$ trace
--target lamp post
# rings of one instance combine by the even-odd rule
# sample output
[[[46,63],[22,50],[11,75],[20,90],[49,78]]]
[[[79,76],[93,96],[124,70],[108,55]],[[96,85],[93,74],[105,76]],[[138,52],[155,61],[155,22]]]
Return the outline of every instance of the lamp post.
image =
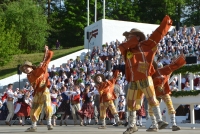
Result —
[[[22,65],[18,64],[17,67],[17,73],[19,76],[19,90],[20,88],[20,76],[22,73],[20,69],[20,66]]]
[[[89,0],[87,0],[87,26],[89,26]]]
[[[103,19],[105,19],[105,0],[103,0]]]
[[[94,21],[95,23],[97,20],[97,0],[95,0],[95,13],[94,18],[95,16]]]

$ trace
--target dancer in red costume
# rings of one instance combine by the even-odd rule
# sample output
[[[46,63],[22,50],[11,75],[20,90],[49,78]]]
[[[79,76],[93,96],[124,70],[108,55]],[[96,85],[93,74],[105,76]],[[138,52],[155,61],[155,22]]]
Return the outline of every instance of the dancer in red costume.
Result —
[[[154,67],[156,70],[156,72],[152,75],[153,81],[155,88],[156,96],[160,103],[161,99],[162,99],[166,105],[168,109],[168,113],[170,116],[171,121],[172,125],[172,131],[177,131],[181,128],[176,125],[175,116],[176,111],[175,110],[173,106],[173,104],[170,96],[171,92],[170,88],[169,87],[168,81],[172,72],[178,69],[184,65],[186,64],[185,57],[182,55],[181,54],[178,58],[173,61],[172,62],[171,64],[167,65],[162,68],[158,68],[157,64],[154,61]],[[151,131],[156,132],[158,128],[156,124],[156,120],[152,110],[152,108],[153,107],[149,106],[149,110],[148,110],[150,117],[152,121],[152,124],[151,127],[146,131],[153,132]]]
[[[51,100],[49,89],[50,85],[49,78],[48,80],[49,75],[47,71],[48,67],[48,65],[53,55],[53,52],[48,49],[48,46],[45,46],[45,49],[44,58],[39,67],[34,66],[31,62],[27,61],[20,67],[20,69],[22,72],[27,74],[27,77],[30,83],[34,90],[34,94],[32,106],[30,116],[32,122],[32,126],[25,131],[28,132],[35,132],[37,128],[36,129],[36,124],[38,120],[43,107],[44,107],[46,115],[47,123],[47,128],[48,130],[52,130],[53,128],[51,122],[52,113]]]
[[[161,129],[165,128],[168,124],[169,123],[163,121],[162,118],[160,110],[159,103],[156,98],[155,91],[152,78],[151,76],[155,71],[152,64],[153,62],[154,57],[157,51],[157,46],[161,39],[166,35],[172,24],[172,21],[169,16],[166,15],[162,21],[159,27],[152,33],[150,37],[146,41],[144,33],[139,30],[135,28],[131,29],[130,32],[125,32],[122,34],[126,37],[127,41],[119,45],[119,48],[124,58],[125,62],[125,68],[126,79],[129,83],[129,86],[127,96],[127,109],[129,113],[129,122],[128,129],[123,133],[126,134],[131,134],[137,131],[138,131],[138,129],[136,125],[136,110],[139,110],[141,107],[141,100],[144,93],[148,101],[149,105],[151,105],[154,113],[158,122],[159,129]]]
[[[117,78],[119,74],[119,72],[117,69],[114,74],[113,78],[107,81],[106,80],[103,74],[99,74],[95,75],[94,80],[96,84],[97,90],[99,91],[100,99],[100,118],[102,122],[102,125],[98,128],[101,129],[105,129],[106,127],[105,119],[106,117],[106,112],[107,108],[109,108],[114,117],[116,122],[117,122],[115,126],[121,125],[121,120],[120,122],[119,116],[113,101],[114,100],[116,99],[116,96],[114,92],[114,86]]]

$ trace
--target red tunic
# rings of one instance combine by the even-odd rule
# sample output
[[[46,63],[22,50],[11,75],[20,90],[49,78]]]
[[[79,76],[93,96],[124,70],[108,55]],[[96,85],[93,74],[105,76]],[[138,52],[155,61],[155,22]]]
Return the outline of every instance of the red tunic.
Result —
[[[114,75],[113,79],[103,82],[99,85],[96,86],[98,91],[99,91],[100,97],[100,103],[107,102],[113,100],[117,99],[116,98],[116,96],[114,92],[114,86],[116,81],[117,75],[118,77],[119,72],[117,69],[114,74]]]
[[[153,76],[152,76],[155,89],[156,95],[157,96],[161,96],[167,94],[171,94],[171,91],[169,87],[168,80],[169,79],[172,72],[178,69],[184,65],[186,64],[185,58],[181,55],[174,61],[174,62],[170,64],[165,66],[162,68],[158,68]]]
[[[121,52],[125,59],[125,69],[126,79],[128,82],[140,80],[145,79],[149,76],[151,76],[155,71],[152,64],[153,60],[154,57],[157,50],[157,46],[160,40],[165,36],[172,24],[172,21],[169,16],[165,16],[165,17],[160,25],[152,34],[149,38],[149,39],[144,41],[138,42],[138,40],[136,36],[135,36],[128,41],[119,45],[119,48]]]
[[[35,69],[29,74],[27,74],[27,77],[32,86],[34,90],[34,94],[38,92],[43,92],[46,88],[47,86],[49,89],[50,85],[50,81],[48,79],[49,75],[47,70],[48,66],[49,63],[53,55],[53,52],[49,50],[45,53],[44,60],[45,61],[43,61],[41,66],[36,68],[37,69]]]

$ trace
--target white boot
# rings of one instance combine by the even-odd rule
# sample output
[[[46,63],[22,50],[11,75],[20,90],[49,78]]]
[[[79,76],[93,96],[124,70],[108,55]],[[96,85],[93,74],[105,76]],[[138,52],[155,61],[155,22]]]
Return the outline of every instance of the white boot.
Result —
[[[137,131],[138,131],[138,129],[136,125],[136,111],[129,111],[129,118],[128,116],[129,122],[128,127],[126,131],[122,133],[125,134],[131,134]]]
[[[51,118],[47,119],[47,129],[49,130],[53,130],[53,127],[51,122]]]
[[[177,131],[181,129],[179,128],[181,127],[177,126],[175,118],[175,114],[171,114],[170,117],[172,125],[172,131]]]
[[[158,125],[158,129],[163,129],[167,127],[168,125],[168,123],[162,120],[162,115],[161,114],[160,107],[158,106],[154,106],[153,108],[152,106],[152,111],[153,111],[157,121]]]
[[[153,115],[151,115],[150,118],[152,121],[152,125],[145,131],[150,132],[157,132],[158,128],[157,122],[155,116]]]

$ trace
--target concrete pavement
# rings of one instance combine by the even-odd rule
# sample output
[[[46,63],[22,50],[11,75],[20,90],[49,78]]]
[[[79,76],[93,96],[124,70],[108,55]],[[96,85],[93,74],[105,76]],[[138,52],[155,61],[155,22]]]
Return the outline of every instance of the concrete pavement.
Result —
[[[97,125],[82,126],[76,125],[77,126],[72,125],[64,126],[57,126],[53,128],[55,129],[48,131],[46,125],[38,125],[37,130],[37,132],[24,132],[30,125],[21,126],[19,125],[5,126],[7,125],[0,125],[0,134],[19,134],[26,133],[30,134],[33,133],[42,134],[46,133],[51,134],[122,134],[125,130],[126,128],[123,126],[118,127],[114,127],[110,125],[107,126],[107,129],[101,130],[99,130]],[[171,133],[180,134],[199,134],[200,132],[200,128],[193,129],[185,127],[181,129],[183,130],[174,132],[169,129],[160,130],[156,133],[163,134],[167,134]],[[146,130],[143,126],[143,128],[139,128],[139,131],[134,134],[147,134]]]

